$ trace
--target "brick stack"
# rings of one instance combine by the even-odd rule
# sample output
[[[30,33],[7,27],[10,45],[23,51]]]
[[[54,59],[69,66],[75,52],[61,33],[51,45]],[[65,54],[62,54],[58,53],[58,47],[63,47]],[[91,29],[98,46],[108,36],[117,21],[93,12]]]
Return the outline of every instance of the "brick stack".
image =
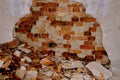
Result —
[[[13,34],[14,38],[18,39],[21,43],[25,43],[26,45],[25,47],[30,50],[25,51],[23,51],[27,49],[21,49],[17,48],[13,49],[13,54],[15,50],[19,50],[23,53],[35,53],[33,54],[29,54],[32,56],[29,56],[31,59],[37,58],[38,62],[42,62],[37,64],[41,64],[48,67],[56,74],[57,71],[58,75],[56,79],[55,76],[47,76],[49,75],[45,76],[55,80],[69,80],[67,79],[74,80],[71,76],[69,77],[64,74],[63,74],[62,70],[65,70],[65,73],[73,71],[74,72],[76,71],[75,67],[73,68],[66,67],[65,64],[68,65],[67,63],[63,64],[67,59],[69,61],[74,60],[73,64],[77,60],[82,62],[78,62],[84,64],[84,66],[88,64],[90,62],[95,61],[103,65],[105,66],[103,67],[109,68],[110,62],[108,58],[107,54],[103,47],[102,42],[102,33],[100,25],[96,20],[95,18],[85,12],[86,10],[82,3],[66,0],[33,0],[33,3],[30,9],[31,13],[28,14],[21,18],[20,19],[15,25],[14,31]],[[92,76],[91,73],[86,73],[87,70],[84,67],[82,71],[79,65],[79,69],[78,67],[76,67],[79,73],[83,71],[83,73],[88,74],[95,78],[95,76]],[[29,65],[33,64],[35,66],[34,61],[30,61],[32,62],[28,63]],[[33,58],[34,54],[38,53],[39,51],[38,57],[36,56]],[[41,78],[37,80],[47,80],[45,77],[45,79],[40,77]],[[39,67],[39,68],[34,66],[34,68],[38,69],[42,67]],[[62,62],[62,60],[66,60],[65,61]],[[62,77],[64,75],[66,78]],[[56,72],[56,68],[57,66],[57,70]],[[2,47],[5,46],[4,44]],[[55,58],[56,56],[56,59],[52,59]],[[24,56],[24,54],[21,55]],[[20,55],[19,58],[21,58]],[[57,61],[55,60],[58,59]],[[21,65],[23,64],[18,64]],[[49,67],[52,66],[51,68]],[[55,72],[54,71],[55,68]]]

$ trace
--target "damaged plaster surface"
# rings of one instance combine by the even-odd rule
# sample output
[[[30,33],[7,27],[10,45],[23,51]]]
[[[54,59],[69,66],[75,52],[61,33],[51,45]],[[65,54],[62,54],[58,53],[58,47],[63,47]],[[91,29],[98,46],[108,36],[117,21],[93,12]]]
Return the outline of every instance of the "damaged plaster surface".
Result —
[[[112,64],[111,66],[111,70],[112,70],[114,77],[110,80],[118,80],[120,79],[119,75],[120,71],[120,63],[119,65],[120,57],[119,59],[120,53],[119,54],[120,44],[120,37],[119,39],[120,31],[120,23],[119,25],[120,19],[120,13],[119,9],[120,5],[119,6],[120,2],[119,0],[114,1],[114,0],[82,0],[75,0],[78,1],[83,2],[86,7],[88,13],[92,14],[93,16],[97,18],[98,22],[100,22],[103,32],[103,42],[105,49],[106,49]],[[31,5],[32,0],[0,0],[0,43],[6,42],[12,40],[12,30],[16,21],[21,17],[25,15],[25,14],[29,12],[29,8]]]

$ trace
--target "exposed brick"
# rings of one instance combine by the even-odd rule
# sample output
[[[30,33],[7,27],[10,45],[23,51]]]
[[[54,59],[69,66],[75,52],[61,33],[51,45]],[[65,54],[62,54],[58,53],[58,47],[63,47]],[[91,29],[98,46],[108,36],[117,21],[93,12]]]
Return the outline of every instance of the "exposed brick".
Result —
[[[57,3],[44,3],[44,6],[49,7],[58,7],[60,5]]]
[[[95,55],[95,58],[98,59],[102,59],[102,55]]]
[[[86,12],[86,8],[84,7],[82,7],[82,12]]]
[[[78,16],[76,17],[82,18],[86,16],[84,13],[80,13],[76,12],[78,13],[74,13],[74,16]]]
[[[37,34],[34,34],[35,39],[36,38],[40,38],[41,36],[42,35],[35,33]]]
[[[42,16],[46,16],[55,17],[56,13],[54,12],[42,12]]]
[[[76,21],[74,22],[79,21],[79,18],[75,16],[73,16],[72,19],[72,21]]]
[[[31,7],[30,6],[30,11],[33,12],[33,8]]]
[[[29,17],[24,17],[20,18],[20,20],[21,22],[26,21],[30,19]]]
[[[68,2],[70,0],[53,0],[56,2]]]
[[[69,40],[71,39],[71,36],[69,34],[65,34],[63,37],[64,39]]]
[[[83,17],[85,18],[80,18],[80,21],[85,22],[95,22],[97,20],[95,18]]]
[[[38,20],[39,16],[41,16],[41,12],[33,12],[32,14],[33,18],[32,16],[33,20]]]
[[[106,51],[96,50],[91,52],[93,53],[91,54],[98,55],[107,55]]]
[[[85,31],[84,34],[86,36],[91,36],[91,32],[89,31]]]
[[[96,49],[95,48],[95,46],[90,46],[86,45],[82,45],[81,44],[80,49],[92,50]]]
[[[48,11],[48,7],[42,7],[41,6],[40,11],[44,12],[42,11]]]
[[[30,32],[30,30],[20,29],[19,28],[15,31],[17,32],[24,33]]]
[[[50,46],[48,47],[55,48],[57,44],[55,42],[51,42],[48,44]]]
[[[49,54],[49,51],[45,50],[41,51],[40,53],[44,55]]]
[[[60,34],[64,34],[73,35],[76,33],[73,31],[68,31],[63,30],[59,31]]]
[[[28,19],[30,20],[22,21],[21,24],[36,24],[36,21],[32,20]]]
[[[86,40],[89,39],[85,36],[71,36],[72,40]]]
[[[79,50],[68,49],[68,52],[75,53],[79,54],[80,53],[83,51]]]
[[[87,38],[89,39],[87,40],[91,41],[95,41],[95,37],[92,36]]]
[[[73,10],[73,12],[80,12],[80,8],[78,7],[74,7]]]
[[[69,52],[64,52],[63,51],[62,56],[67,58],[68,56],[69,58],[70,54]]]
[[[27,37],[29,38],[33,38],[35,36],[31,33],[27,33]]]
[[[39,18],[40,15],[36,15],[38,16],[32,16],[31,19],[36,22]]]
[[[42,42],[42,46],[48,47],[48,43],[46,42]]]
[[[84,32],[78,32],[77,36],[78,34],[78,36],[82,36],[87,37],[85,36],[84,36]]]
[[[77,59],[77,54],[75,53],[71,53],[70,56],[72,59]]]
[[[55,51],[50,50],[48,55],[52,57],[53,56],[55,56]]]
[[[48,38],[49,36],[49,34],[45,33],[43,35],[42,33],[42,38]]]
[[[47,17],[47,20],[52,21],[56,20],[53,18],[55,17]]]
[[[20,29],[31,30],[32,29],[32,25],[30,24],[20,24],[19,27]]]
[[[94,60],[94,57],[92,55],[88,55],[86,56],[85,57],[85,61],[89,62]]]
[[[71,48],[71,45],[69,44],[64,44],[64,46],[63,44],[64,48]]]
[[[84,5],[81,3],[77,4],[75,3],[71,3],[73,4],[68,4],[68,7],[82,7]]]
[[[63,26],[63,30],[68,31],[72,30],[71,29],[71,26]]]
[[[92,45],[92,42],[90,41],[85,41],[84,44],[87,45]]]
[[[68,21],[65,22],[66,26],[73,26],[74,23],[72,22],[66,22]]]
[[[97,47],[97,50],[104,51],[105,50],[104,47]]]
[[[96,32],[96,28],[89,28],[89,31],[92,32]]]
[[[56,8],[54,7],[50,7],[49,10],[51,12],[55,12],[56,10]]]
[[[100,25],[100,24],[96,22],[92,25],[95,27],[99,27]]]
[[[37,2],[36,5],[39,6],[44,6],[44,3],[40,2]]]
[[[65,22],[61,21],[53,21],[52,20],[51,25],[65,25]]]
[[[61,21],[53,21],[52,20],[51,25],[57,26],[55,25],[67,26],[73,26],[73,22]]]
[[[82,26],[84,24],[81,22],[75,22],[76,26]]]

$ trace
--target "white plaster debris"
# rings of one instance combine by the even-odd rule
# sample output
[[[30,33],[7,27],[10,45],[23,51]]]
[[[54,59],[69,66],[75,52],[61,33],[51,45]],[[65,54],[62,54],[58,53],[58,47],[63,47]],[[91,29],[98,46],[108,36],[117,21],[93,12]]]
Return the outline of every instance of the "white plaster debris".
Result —
[[[13,54],[18,57],[20,57],[21,52],[17,50],[13,53]]]
[[[101,78],[105,79],[106,80],[110,78],[111,76],[112,78],[112,74],[110,70],[108,70],[101,65],[100,63],[95,62],[91,62],[87,64],[86,67],[91,71],[93,75],[98,77]]]
[[[82,61],[63,61],[62,64],[62,68],[67,69],[77,68],[81,68],[85,66],[80,62]]]
[[[34,70],[29,70],[31,71],[27,71],[25,78],[22,80],[36,80],[38,72]]]
[[[24,47],[19,47],[18,49],[26,53],[30,53],[31,51],[31,50]]]
[[[4,61],[0,60],[0,69],[3,65]]]
[[[32,59],[30,57],[26,56],[24,57],[27,62],[32,62]]]
[[[26,70],[26,67],[24,66],[20,66],[20,70]]]
[[[78,73],[74,73],[71,79],[69,80],[84,80],[83,75],[82,75]]]
[[[18,75],[16,76],[23,80],[24,76],[25,76],[26,70],[23,70],[19,69],[15,71],[17,72],[14,74]]]

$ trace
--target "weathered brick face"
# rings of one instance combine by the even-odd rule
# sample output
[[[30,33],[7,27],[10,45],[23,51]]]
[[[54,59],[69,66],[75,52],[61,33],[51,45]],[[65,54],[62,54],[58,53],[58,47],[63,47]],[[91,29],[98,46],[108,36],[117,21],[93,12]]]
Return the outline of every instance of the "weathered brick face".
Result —
[[[28,35],[28,38],[32,39],[34,43],[35,38],[39,38],[38,43],[43,44],[38,47],[47,46],[50,41],[57,43],[55,44],[59,44],[59,43],[63,46],[59,49],[66,48],[66,52],[71,50],[67,50],[68,48],[73,50],[80,49],[82,55],[82,50],[84,50],[93,51],[98,49],[99,50],[97,47],[103,47],[98,45],[99,41],[98,39],[101,39],[101,36],[97,36],[100,35],[101,35],[101,30],[99,26],[100,26],[96,19],[89,15],[85,13],[85,8],[82,3],[72,2],[71,2],[68,0],[48,0],[42,1],[36,0],[30,10],[31,10],[31,14],[21,18],[18,24],[18,29],[16,29],[16,34],[22,33]],[[79,45],[76,45],[76,46],[70,42],[73,42],[72,41]],[[77,40],[81,42],[79,43],[76,42]],[[36,35],[34,34],[38,34],[41,36]],[[42,29],[41,26],[44,26]],[[97,33],[98,35],[94,35]],[[18,37],[18,38],[20,37],[16,36],[14,37]],[[28,24],[30,25],[25,25]],[[44,42],[41,42],[42,41]],[[55,50],[56,52],[56,49]]]
[[[72,2],[68,0],[36,0],[30,9],[31,13],[22,18],[16,23],[18,27],[15,28],[16,37],[19,39],[25,41],[22,39],[30,39],[33,43],[33,44],[37,42],[37,49],[41,51],[43,51],[43,50],[47,51],[51,50],[66,57],[67,55],[68,57],[68,53],[74,53],[78,55],[80,54],[84,54],[86,57],[84,58],[88,61],[89,59],[90,61],[95,60],[94,58],[98,59],[102,59],[102,56],[100,55],[95,55],[98,54],[105,54],[104,51],[105,51],[103,47],[101,42],[102,38],[102,34],[101,30],[100,25],[96,20],[95,18],[85,12],[86,10],[82,3],[74,2]],[[24,41],[28,43],[28,45],[31,45],[31,42]],[[21,33],[28,36],[20,36]],[[55,43],[57,45],[55,46],[51,43]],[[51,47],[50,47],[50,45],[53,46],[55,47]],[[85,54],[90,54],[89,56]],[[36,45],[32,46],[35,47]]]

